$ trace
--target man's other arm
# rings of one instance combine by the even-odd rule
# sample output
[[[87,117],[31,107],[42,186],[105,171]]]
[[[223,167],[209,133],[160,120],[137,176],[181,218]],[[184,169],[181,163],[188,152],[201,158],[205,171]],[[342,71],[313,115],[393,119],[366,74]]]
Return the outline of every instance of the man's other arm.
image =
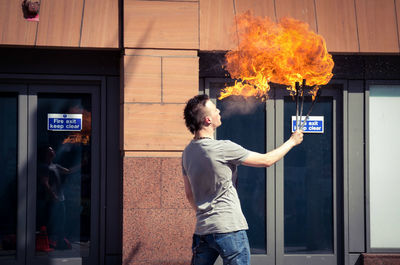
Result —
[[[185,175],[183,175],[185,191],[186,197],[192,207],[196,212],[197,209],[196,204],[195,204],[193,195],[190,184],[188,177]]]

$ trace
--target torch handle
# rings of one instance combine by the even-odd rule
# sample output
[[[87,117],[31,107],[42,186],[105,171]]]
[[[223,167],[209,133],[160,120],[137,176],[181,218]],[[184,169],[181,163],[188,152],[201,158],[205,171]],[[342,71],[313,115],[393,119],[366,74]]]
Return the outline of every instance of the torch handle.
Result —
[[[304,92],[306,84],[306,80],[304,78],[302,83],[301,90],[301,101],[300,108],[299,121],[300,125],[302,122],[303,109],[304,103]],[[297,128],[299,128],[298,125]],[[301,126],[300,127],[301,129]]]
[[[297,82],[295,83],[296,95],[296,131],[299,127],[299,103],[298,105],[299,99],[299,90],[300,90],[299,86],[299,82]]]
[[[305,120],[301,123],[300,128],[301,131],[304,127],[310,115],[312,110],[318,99],[321,93],[321,90],[318,90],[318,91],[313,102],[312,103],[312,104],[306,116]]]

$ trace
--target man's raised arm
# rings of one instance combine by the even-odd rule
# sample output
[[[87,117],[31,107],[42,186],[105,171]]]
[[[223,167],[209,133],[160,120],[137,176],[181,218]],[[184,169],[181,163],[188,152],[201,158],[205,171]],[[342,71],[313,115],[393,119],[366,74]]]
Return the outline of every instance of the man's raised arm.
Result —
[[[251,152],[243,162],[242,164],[246,166],[257,167],[268,167],[274,164],[281,159],[295,146],[299,144],[303,141],[303,133],[300,131],[295,131],[288,140],[279,147],[271,151],[264,154],[259,153],[255,152]]]

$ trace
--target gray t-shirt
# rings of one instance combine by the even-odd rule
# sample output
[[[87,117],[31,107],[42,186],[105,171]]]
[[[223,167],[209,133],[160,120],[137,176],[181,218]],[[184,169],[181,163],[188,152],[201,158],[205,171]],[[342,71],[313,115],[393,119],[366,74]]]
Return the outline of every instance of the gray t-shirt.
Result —
[[[183,152],[182,157],[182,170],[184,175],[188,176],[197,209],[195,234],[202,235],[216,233],[225,233],[248,229],[247,223],[241,209],[240,203],[235,185],[237,178],[237,165],[241,164],[249,154],[249,151],[239,145],[227,140],[217,140],[206,138],[205,139],[193,140],[189,143]]]

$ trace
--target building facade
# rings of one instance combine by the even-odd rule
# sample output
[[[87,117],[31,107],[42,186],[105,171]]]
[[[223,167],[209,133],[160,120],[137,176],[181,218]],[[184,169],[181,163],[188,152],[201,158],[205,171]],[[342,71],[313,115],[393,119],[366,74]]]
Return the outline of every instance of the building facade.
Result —
[[[291,119],[295,111],[295,103],[283,86],[274,84],[266,101],[244,101],[239,98],[217,99],[220,89],[233,81],[223,67],[225,53],[238,45],[232,34],[235,15],[250,10],[254,15],[269,17],[274,22],[287,15],[308,23],[311,29],[324,37],[335,64],[332,81],[321,89],[322,93],[313,110],[312,117],[323,117],[324,132],[305,135],[303,143],[275,165],[266,169],[239,168],[238,192],[250,227],[248,232],[252,254],[252,264],[400,264],[400,196],[397,191],[400,181],[397,164],[400,93],[400,45],[398,21],[400,17],[399,0],[300,0],[187,0],[183,1],[99,0],[42,0],[34,1],[0,0],[0,182],[0,264],[190,264],[191,240],[196,216],[185,199],[181,169],[181,152],[192,137],[184,126],[183,109],[188,98],[199,93],[208,93],[222,111],[223,125],[215,132],[218,139],[230,139],[252,150],[266,152],[280,145],[291,134]],[[312,107],[310,99],[305,97],[305,109]]]

